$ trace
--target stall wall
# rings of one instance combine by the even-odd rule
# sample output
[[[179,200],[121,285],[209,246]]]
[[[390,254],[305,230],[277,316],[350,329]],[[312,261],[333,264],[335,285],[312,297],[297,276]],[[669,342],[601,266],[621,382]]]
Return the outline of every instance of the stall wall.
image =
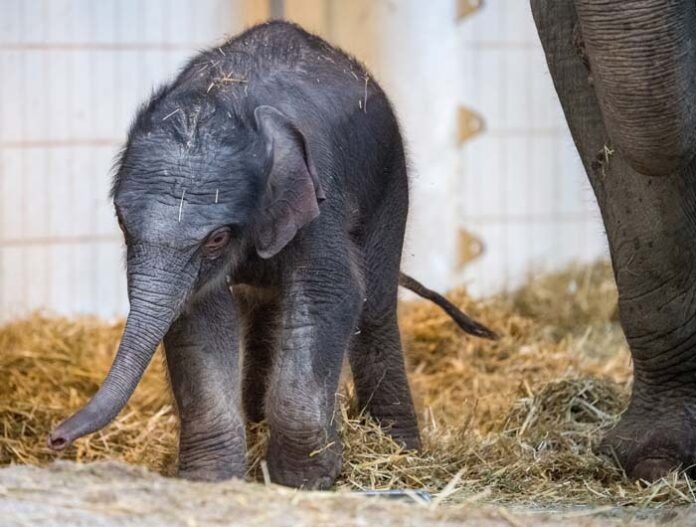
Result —
[[[171,77],[190,54],[274,13],[296,20],[344,47],[366,62],[391,96],[403,127],[412,168],[411,211],[403,268],[440,290],[465,282],[479,295],[514,286],[531,268],[555,269],[569,261],[593,259],[606,254],[601,222],[561,115],[525,0],[488,0],[480,10],[460,19],[457,0],[273,0],[0,0],[0,256],[0,320],[41,309],[64,314],[87,313],[109,318],[127,311],[122,242],[107,195],[113,161],[137,106],[161,82]],[[482,131],[461,141],[461,109],[481,117]],[[480,239],[484,250],[478,258],[468,249]]]
[[[481,115],[485,124],[482,133],[463,143],[459,150],[461,165],[455,194],[460,203],[456,207],[460,227],[484,242],[484,253],[455,275],[471,285],[473,292],[487,292],[514,287],[532,271],[557,269],[571,262],[586,262],[608,257],[606,238],[597,205],[564,119],[535,29],[527,0],[490,0],[480,10],[462,20],[459,27],[459,71],[463,82],[459,103]]]

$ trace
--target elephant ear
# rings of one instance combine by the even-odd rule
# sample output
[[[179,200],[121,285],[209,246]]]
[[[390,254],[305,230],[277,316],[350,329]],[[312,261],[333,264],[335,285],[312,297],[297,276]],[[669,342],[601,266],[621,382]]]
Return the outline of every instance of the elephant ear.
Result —
[[[257,252],[263,258],[270,258],[283,249],[294,237],[301,228],[315,219],[319,214],[319,202],[325,199],[303,133],[282,113],[272,106],[258,106],[254,113],[257,126],[266,143],[266,153],[270,160],[271,168],[267,180],[264,195],[261,201],[259,214],[254,229],[254,240]]]

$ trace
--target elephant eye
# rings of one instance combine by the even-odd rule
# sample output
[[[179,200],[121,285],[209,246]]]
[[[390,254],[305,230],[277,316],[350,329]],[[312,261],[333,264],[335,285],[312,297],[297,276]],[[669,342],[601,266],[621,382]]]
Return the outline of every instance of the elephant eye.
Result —
[[[216,257],[221,250],[226,246],[227,246],[231,238],[231,229],[228,227],[221,227],[209,234],[206,240],[203,244],[202,251],[205,256],[210,257]]]

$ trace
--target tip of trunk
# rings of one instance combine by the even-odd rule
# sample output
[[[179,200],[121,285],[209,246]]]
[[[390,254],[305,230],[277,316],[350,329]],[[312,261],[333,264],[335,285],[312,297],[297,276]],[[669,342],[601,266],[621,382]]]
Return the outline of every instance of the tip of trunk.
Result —
[[[69,440],[57,429],[49,434],[47,441],[47,446],[51,449],[55,451],[61,451],[68,447],[73,441]]]
[[[136,340],[134,331],[130,323],[131,317],[129,316],[121,343],[111,368],[104,382],[97,392],[87,404],[73,415],[59,424],[50,434],[47,440],[48,447],[56,451],[64,450],[76,439],[99,430],[111,423],[127,403],[133,393],[153,355],[158,343],[169,324],[163,324],[149,341]]]
[[[73,441],[83,436],[96,431],[109,424],[115,417],[122,407],[121,403],[110,408],[106,408],[103,402],[103,396],[98,393],[86,406],[70,417],[59,424],[49,435],[47,442],[47,446],[54,451],[62,451],[72,444]]]

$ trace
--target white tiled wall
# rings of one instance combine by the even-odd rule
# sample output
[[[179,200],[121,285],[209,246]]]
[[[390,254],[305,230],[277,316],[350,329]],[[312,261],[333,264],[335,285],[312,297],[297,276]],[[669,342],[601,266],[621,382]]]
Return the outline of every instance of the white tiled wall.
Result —
[[[455,0],[326,0],[325,34],[370,63],[395,103],[405,129],[413,167],[412,214],[404,265],[422,280],[443,290],[463,280],[474,292],[485,293],[514,285],[532,266],[554,268],[570,260],[589,260],[606,253],[598,212],[564,122],[525,0],[487,0],[480,12],[463,21],[455,22]],[[0,0],[0,320],[38,308],[64,313],[91,313],[106,317],[123,314],[127,308],[120,236],[107,198],[112,162],[135,110],[157,83],[171,76],[192,53],[242,28],[241,8],[252,0]],[[455,268],[456,227],[466,228],[485,241],[485,255],[460,272]],[[461,147],[456,146],[456,107],[459,103],[484,116],[486,131]]]
[[[462,171],[456,192],[461,204],[458,208],[460,225],[482,239],[485,245],[484,255],[466,267],[460,276],[474,292],[481,293],[512,287],[523,279],[530,270],[556,268],[572,261],[587,261],[607,256],[606,240],[595,200],[567,128],[545,61],[526,0],[489,0],[481,10],[462,21],[459,29],[462,84],[461,104],[484,116],[485,131],[461,147]]]

